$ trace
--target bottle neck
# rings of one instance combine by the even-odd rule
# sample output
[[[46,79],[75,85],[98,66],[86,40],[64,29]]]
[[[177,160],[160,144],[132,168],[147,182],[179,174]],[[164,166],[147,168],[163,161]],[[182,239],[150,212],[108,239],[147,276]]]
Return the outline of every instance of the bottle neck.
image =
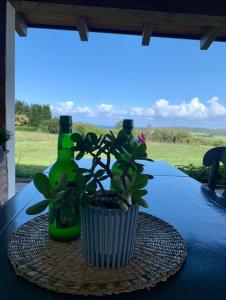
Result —
[[[132,128],[123,128],[123,132],[124,131],[126,135],[131,136],[133,135],[132,130]]]
[[[59,136],[58,139],[58,160],[69,160],[74,159],[74,154],[73,147],[74,145],[72,140],[71,139],[71,134],[72,132],[69,128],[68,132],[65,132],[65,130],[60,130]]]

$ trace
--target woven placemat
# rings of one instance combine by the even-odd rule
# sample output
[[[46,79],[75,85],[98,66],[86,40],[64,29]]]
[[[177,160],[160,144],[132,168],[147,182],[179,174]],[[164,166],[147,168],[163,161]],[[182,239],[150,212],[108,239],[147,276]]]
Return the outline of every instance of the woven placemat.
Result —
[[[131,263],[127,266],[122,268],[110,270],[97,268],[89,265],[84,260],[81,249],[81,239],[66,243],[58,242],[51,240],[48,235],[48,220],[47,215],[41,215],[24,224],[15,232],[9,244],[8,253],[9,258],[17,274],[42,287],[57,292],[70,294],[91,295],[108,295],[134,291],[135,290],[154,287],[159,282],[165,281],[180,269],[185,259],[186,254],[186,250],[184,242],[181,236],[172,226],[158,218],[144,213],[140,213],[137,231],[137,237],[135,245],[134,256]]]

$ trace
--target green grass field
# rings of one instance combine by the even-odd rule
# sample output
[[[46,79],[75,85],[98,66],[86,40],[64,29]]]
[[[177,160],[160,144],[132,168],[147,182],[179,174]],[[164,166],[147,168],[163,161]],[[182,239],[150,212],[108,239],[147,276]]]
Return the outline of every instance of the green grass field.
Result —
[[[16,131],[16,177],[32,177],[33,174],[44,169],[56,160],[57,150],[57,135],[38,132]],[[171,144],[167,143],[163,144],[152,143],[148,143],[148,153],[151,158],[155,160],[163,160],[175,165],[186,165],[191,164],[198,165],[202,165],[202,160],[204,153],[212,146],[183,144]]]

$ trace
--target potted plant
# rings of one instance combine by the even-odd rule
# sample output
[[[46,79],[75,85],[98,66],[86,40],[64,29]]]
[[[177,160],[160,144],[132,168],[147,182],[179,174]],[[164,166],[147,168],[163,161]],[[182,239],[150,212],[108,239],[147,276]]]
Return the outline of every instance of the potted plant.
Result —
[[[78,153],[76,159],[80,159],[86,154],[92,155],[92,164],[90,168],[79,168],[76,179],[78,194],[80,198],[81,210],[81,218],[84,249],[84,255],[89,263],[99,267],[113,268],[127,265],[132,258],[133,252],[139,206],[148,207],[148,203],[142,198],[147,192],[145,187],[152,176],[144,173],[144,169],[139,160],[147,160],[152,161],[147,156],[145,144],[138,144],[130,137],[120,132],[116,138],[110,130],[110,134],[98,137],[93,133],[89,133],[85,136],[75,133],[71,137],[75,144],[75,149]],[[114,174],[111,169],[111,162],[112,158],[116,159],[118,172]],[[106,183],[106,178],[110,178],[110,186]],[[105,154],[105,159],[102,158]]]
[[[11,138],[11,134],[10,131],[9,131],[5,128],[4,127],[0,127],[0,146],[2,147],[3,151],[4,151],[8,150],[6,148],[6,142]]]
[[[34,176],[34,183],[38,190],[47,198],[27,209],[27,214],[36,214],[41,212],[46,209],[48,205],[54,205],[56,208],[55,214],[49,216],[50,221],[58,216],[62,219],[62,224],[69,225],[68,220],[79,222],[79,208],[80,212],[82,230],[84,255],[89,263],[99,267],[113,268],[123,266],[129,263],[132,257],[134,244],[139,206],[148,207],[148,203],[142,198],[147,192],[145,187],[152,176],[144,173],[143,165],[139,160],[145,160],[152,161],[147,156],[145,144],[137,144],[133,139],[121,132],[117,137],[111,132],[98,138],[96,134],[90,132],[85,135],[81,135],[77,133],[72,134],[71,138],[75,144],[74,150],[77,152],[76,159],[80,160],[85,154],[89,154],[92,158],[90,168],[82,168],[80,167],[76,169],[76,179],[73,186],[68,186],[66,173],[63,174],[56,188],[52,187],[47,176],[39,173]],[[111,166],[112,158],[116,160],[118,173],[116,174],[112,171]]]

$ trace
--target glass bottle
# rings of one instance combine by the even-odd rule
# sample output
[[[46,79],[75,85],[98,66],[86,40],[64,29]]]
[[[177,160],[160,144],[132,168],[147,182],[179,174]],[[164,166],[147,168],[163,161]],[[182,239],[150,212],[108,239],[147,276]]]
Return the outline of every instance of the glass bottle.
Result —
[[[58,150],[57,161],[54,163],[49,172],[49,179],[52,186],[55,187],[57,184],[62,173],[66,172],[68,179],[70,185],[73,186],[76,176],[76,170],[78,167],[74,160],[73,142],[70,137],[72,133],[72,116],[60,116],[60,129],[58,139]],[[62,221],[61,212],[59,207],[57,210],[55,206],[52,202],[49,206],[49,214],[53,216],[49,218],[49,233],[52,239],[60,241],[67,241],[72,240],[79,236],[81,231],[79,219],[79,213],[78,208],[73,217],[70,216],[70,219]]]

